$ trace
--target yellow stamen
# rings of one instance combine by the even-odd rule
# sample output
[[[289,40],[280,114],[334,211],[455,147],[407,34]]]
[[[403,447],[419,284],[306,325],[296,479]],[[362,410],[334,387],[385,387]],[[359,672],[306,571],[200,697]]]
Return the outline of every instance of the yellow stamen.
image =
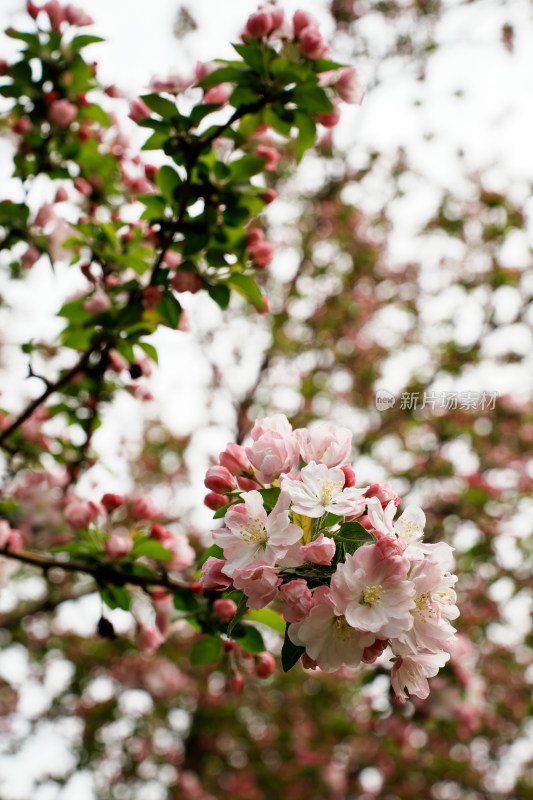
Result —
[[[369,586],[364,589],[360,600],[360,604],[374,605],[380,603],[380,598],[384,591],[381,585],[377,586]]]
[[[433,616],[433,612],[431,596],[429,592],[424,592],[419,595],[415,600],[416,608],[422,622],[426,622],[427,618],[431,618]]]
[[[333,636],[338,639],[342,641],[347,641],[351,639],[353,628],[345,619],[344,614],[336,618],[333,628]]]

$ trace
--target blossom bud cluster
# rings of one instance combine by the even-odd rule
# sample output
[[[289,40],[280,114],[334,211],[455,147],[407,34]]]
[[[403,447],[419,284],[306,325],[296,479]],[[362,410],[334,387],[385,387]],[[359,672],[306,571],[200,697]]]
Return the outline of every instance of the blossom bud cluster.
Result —
[[[224,557],[211,556],[204,562],[200,583],[205,590],[223,592],[228,589],[242,591],[248,609],[262,609],[276,599],[282,604],[288,639],[294,652],[303,654],[303,666],[328,672],[373,662],[387,650],[393,657],[391,684],[401,702],[410,694],[425,698],[429,693],[428,680],[447,662],[456,631],[450,622],[458,616],[454,584],[452,548],[444,542],[422,543],[426,516],[420,507],[408,505],[398,519],[394,519],[401,500],[387,482],[357,489],[354,469],[350,466],[351,431],[325,423],[295,431],[283,414],[256,421],[248,447],[230,443],[219,457],[219,465],[208,469],[204,485],[211,490],[205,502],[224,516],[224,525],[212,535]]]

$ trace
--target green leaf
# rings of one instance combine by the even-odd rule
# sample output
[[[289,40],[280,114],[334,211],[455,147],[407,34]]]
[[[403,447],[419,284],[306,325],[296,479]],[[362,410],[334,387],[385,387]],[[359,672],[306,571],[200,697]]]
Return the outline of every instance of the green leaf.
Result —
[[[223,284],[217,284],[215,285],[208,286],[208,292],[210,296],[222,309],[226,309],[228,307],[230,299],[230,291],[228,287]]]
[[[323,89],[314,85],[307,84],[305,85],[297,85],[292,92],[292,98],[300,110],[316,113],[328,113],[334,110],[334,106]]]
[[[82,48],[90,44],[97,43],[104,41],[104,39],[98,36],[83,34],[75,37],[70,43],[70,48],[75,51],[78,51]]]
[[[174,606],[177,611],[195,611],[198,607],[198,602],[196,596],[191,592],[187,591],[180,594],[174,594]],[[174,592],[177,590],[173,590]]]
[[[221,559],[225,558],[224,557],[224,551],[220,546],[216,544],[212,544],[203,554],[199,561],[197,563],[197,568],[200,569],[209,557],[213,557]]]
[[[291,132],[293,112],[285,112],[291,116],[291,121],[289,121],[278,113],[273,108],[269,107],[264,110],[264,122],[283,136],[289,137]]]
[[[156,559],[162,561],[172,561],[173,557],[169,550],[168,550],[159,542],[153,539],[145,539],[141,541],[136,541],[130,553],[131,557],[138,557],[143,556]]]
[[[231,66],[226,66],[212,72],[195,85],[201,88],[208,88],[225,82],[238,83],[241,81],[244,76],[249,75],[249,70],[246,68],[239,68]]]
[[[298,128],[299,133],[297,147],[297,158],[298,162],[301,160],[305,152],[314,144],[316,136],[316,124],[310,115],[305,113],[302,111],[295,111],[295,123]]]
[[[248,181],[249,178],[263,171],[265,166],[265,159],[258,156],[245,156],[238,160],[232,162],[227,166],[229,167],[231,180],[237,182]]]
[[[192,665],[198,665],[209,664],[219,660],[223,653],[223,647],[222,640],[217,636],[211,636],[200,639],[194,644],[189,657]]]
[[[247,620],[254,621],[263,624],[280,633],[284,633],[286,627],[286,623],[280,615],[270,609],[262,609],[258,610],[250,610],[247,616]]]
[[[235,108],[239,108],[243,106],[255,104],[260,98],[258,94],[254,90],[247,86],[237,86],[233,91],[229,99],[229,103]]]
[[[179,114],[177,107],[173,102],[156,94],[149,94],[141,96],[141,98],[150,109],[166,120],[170,120]]]
[[[242,648],[248,652],[256,653],[260,653],[265,650],[265,646],[263,638],[261,634],[254,626],[246,625],[241,625],[239,628],[239,635],[236,631],[235,637]]]
[[[100,590],[103,602],[111,609],[120,608],[123,610],[128,611],[130,607],[131,599],[127,590],[121,587],[110,584]]]
[[[265,308],[265,304],[261,292],[259,288],[251,276],[235,273],[227,281],[228,286],[236,290],[244,297],[252,302],[259,310],[263,310]]]
[[[229,508],[237,503],[242,502],[240,498],[235,498],[233,501],[220,508],[216,510],[213,516],[213,519],[219,519],[224,517]]]
[[[182,251],[185,256],[193,255],[204,249],[209,244],[209,235],[204,233],[188,233],[185,238]]]
[[[166,199],[171,203],[175,200],[175,190],[182,184],[182,180],[176,171],[170,165],[164,165],[159,170],[156,176],[156,183],[159,188]]]
[[[156,131],[151,135],[143,145],[141,149],[146,150],[155,150],[162,149],[168,139],[168,134],[164,132],[160,131]]]
[[[138,344],[148,356],[152,360],[158,365],[158,353],[156,349],[152,344],[145,342],[138,342]]]
[[[263,74],[265,71],[265,61],[264,56],[259,44],[254,45],[232,44],[233,48],[256,73]]]
[[[324,59],[317,59],[313,61],[314,72],[318,73],[326,71],[341,69],[346,66],[346,65]]]
[[[364,542],[373,543],[377,541],[376,536],[365,528],[362,524],[354,520],[343,523],[336,535],[342,538]]]
[[[170,328],[177,329],[181,315],[182,308],[179,302],[170,290],[167,290],[157,305],[156,308],[162,319]]]
[[[231,635],[235,627],[245,615],[247,612],[247,599],[244,594],[237,607],[237,609],[233,617],[228,624],[227,634],[231,639]]]
[[[259,491],[263,499],[263,503],[267,510],[272,510],[278,501],[281,490],[278,486],[265,489],[260,489]]]
[[[321,528],[329,528],[334,526],[340,522],[343,518],[343,517],[331,513],[327,513],[323,519],[321,524]]]
[[[18,39],[27,43],[28,44],[38,47],[39,45],[39,40],[37,35],[31,33],[18,31],[12,28],[8,28],[5,32],[7,36],[11,38]]]
[[[211,113],[220,109],[220,105],[213,103],[208,103],[206,104],[202,104],[194,107],[189,115],[189,119],[192,127],[198,126],[201,121],[207,116]]]
[[[285,631],[285,636],[281,654],[282,667],[284,672],[288,672],[299,660],[305,651],[305,647],[295,646],[288,636],[289,624],[287,624]]]

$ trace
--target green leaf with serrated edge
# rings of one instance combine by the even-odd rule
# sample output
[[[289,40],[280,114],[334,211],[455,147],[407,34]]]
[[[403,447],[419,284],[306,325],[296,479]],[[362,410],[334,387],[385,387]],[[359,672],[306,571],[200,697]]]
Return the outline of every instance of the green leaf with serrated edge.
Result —
[[[285,636],[281,654],[281,660],[283,671],[288,672],[299,660],[305,651],[305,647],[301,647],[293,644],[288,635],[289,625],[288,623],[285,630]]]
[[[152,360],[158,365],[158,353],[156,349],[152,344],[145,342],[138,342],[138,344],[148,356]]]
[[[295,111],[295,122],[299,132],[297,146],[297,158],[298,162],[301,160],[305,152],[314,144],[316,136],[316,125],[314,121],[308,114],[301,111]]]
[[[189,659],[192,665],[198,665],[209,664],[219,660],[223,653],[223,644],[221,639],[217,636],[210,636],[198,640],[194,645],[190,653]]]
[[[159,542],[152,539],[141,541],[137,541],[130,552],[130,556],[135,557],[143,556],[156,559],[162,561],[172,561],[173,557],[169,550],[168,550]]]
[[[269,510],[273,509],[277,502],[281,493],[281,489],[277,487],[273,487],[265,489],[260,489],[259,491],[263,499],[263,503],[265,507]]]
[[[377,541],[375,535],[369,531],[360,523],[354,520],[353,521],[349,521],[342,524],[339,530],[335,535],[341,538],[354,540],[371,543]]]
[[[236,273],[231,276],[226,282],[229,287],[234,289],[245,298],[250,300],[258,309],[262,310],[266,307],[260,290],[256,283],[250,276]]]
[[[231,621],[229,622],[227,632],[229,639],[235,626],[245,615],[247,611],[247,598],[243,595],[237,607],[237,609]]]
[[[216,544],[212,544],[203,554],[199,561],[197,563],[197,568],[200,569],[209,557],[213,557],[221,559],[225,558],[224,557],[224,551],[220,546]]]
[[[179,114],[177,107],[173,102],[156,94],[141,95],[141,98],[150,109],[165,119],[170,119]]]
[[[248,625],[239,625],[239,636],[235,632],[235,637],[238,641],[239,644],[245,651],[253,653],[260,653],[265,650],[265,646],[263,638],[260,632],[254,626]]]
[[[265,625],[278,632],[283,634],[286,627],[286,623],[280,615],[270,609],[262,609],[258,610],[250,610],[247,616],[247,620],[254,621]]]

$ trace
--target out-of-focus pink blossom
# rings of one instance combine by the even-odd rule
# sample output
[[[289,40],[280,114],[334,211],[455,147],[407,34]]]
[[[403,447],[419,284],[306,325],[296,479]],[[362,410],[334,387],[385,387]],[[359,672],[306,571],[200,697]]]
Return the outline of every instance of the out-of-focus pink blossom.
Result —
[[[338,123],[340,119],[340,111],[338,101],[333,101],[333,105],[334,107],[332,111],[323,113],[317,115],[317,121],[322,125],[327,128],[331,128],[335,127]]]
[[[269,677],[274,673],[276,666],[276,661],[270,652],[264,652],[257,655],[254,669],[255,675],[261,679],[265,679]]]
[[[182,255],[173,250],[168,249],[165,253],[163,260],[165,264],[169,269],[173,269],[177,268],[182,261]]]
[[[183,92],[193,84],[194,80],[192,77],[186,77],[178,75],[169,75],[168,77],[160,79],[161,78],[153,78],[150,84],[150,89],[156,93],[165,92],[172,94],[179,94]]]
[[[11,532],[11,528],[9,524],[6,520],[0,520],[0,548],[4,548],[8,543],[10,538]]]
[[[264,231],[260,228],[249,228],[246,232],[247,245],[249,248],[254,246],[263,241],[265,236]]]
[[[84,196],[88,197],[92,194],[93,190],[91,183],[82,177],[78,176],[74,181],[74,188]]]
[[[364,96],[364,91],[357,71],[354,67],[350,66],[342,69],[337,82],[335,86],[340,98],[345,102],[349,104],[360,104]]]
[[[225,565],[225,560],[216,558],[211,556],[205,562],[202,567],[202,571],[200,580],[200,584],[205,590],[219,591],[223,591],[231,585],[231,579],[221,571]]]
[[[78,111],[77,107],[67,99],[60,99],[52,102],[49,108],[48,115],[49,121],[62,127],[67,127],[76,119]]]
[[[142,301],[143,305],[147,308],[153,308],[159,303],[162,298],[162,290],[158,287],[153,285],[144,288],[142,294]]]
[[[178,292],[189,292],[193,294],[197,293],[202,287],[202,281],[200,277],[194,273],[186,270],[177,270],[170,281],[173,289]]]
[[[82,9],[74,6],[72,4],[68,4],[64,9],[67,22],[72,25],[79,27],[86,26],[94,24],[94,20]]]
[[[228,83],[222,83],[208,89],[204,95],[204,103],[211,104],[224,105],[228,100],[233,90],[233,86]]]
[[[149,496],[145,495],[140,495],[134,502],[132,506],[132,511],[135,517],[139,519],[153,519],[161,515],[160,510],[153,499]]]
[[[96,507],[90,503],[78,501],[71,501],[65,508],[65,520],[70,526],[76,529],[80,529],[87,528],[90,523],[93,522],[97,515]]]
[[[259,39],[271,32],[274,26],[274,22],[271,14],[265,10],[260,10],[250,15],[245,26],[244,35]]]
[[[269,205],[277,199],[277,192],[272,189],[268,188],[260,195],[266,205]]]
[[[260,143],[256,149],[256,155],[266,160],[265,169],[267,171],[274,171],[281,157],[281,153],[274,148]]]
[[[101,502],[106,511],[110,512],[118,508],[124,504],[124,500],[123,496],[117,494],[107,493],[103,495]]]
[[[237,604],[232,600],[228,598],[221,598],[214,601],[213,608],[214,613],[224,622],[229,622],[233,617],[237,609]]]
[[[35,247],[30,245],[25,253],[22,257],[21,261],[24,268],[29,269],[37,262],[41,255],[40,251]]]
[[[282,583],[282,579],[278,577],[279,568],[274,567],[267,564],[263,561],[255,561],[245,566],[235,570],[233,574],[233,583],[236,588],[244,592],[247,598],[247,607],[253,609],[259,609],[263,608],[273,600],[276,594],[278,586]]]
[[[31,120],[27,117],[21,117],[13,123],[12,128],[13,132],[19,135],[23,136],[31,130],[32,126]]]
[[[59,30],[61,23],[66,20],[65,10],[57,0],[49,0],[42,8],[48,15],[52,26],[54,30]]]
[[[311,592],[304,579],[297,579],[289,582],[280,587],[279,594],[285,604],[282,614],[286,622],[298,622],[302,620],[307,616],[313,605],[313,598]]]
[[[92,314],[98,314],[106,312],[110,310],[112,306],[109,296],[101,289],[97,289],[92,296],[87,299],[83,304],[83,309]]]
[[[275,249],[272,243],[265,241],[261,241],[254,245],[249,246],[248,251],[255,266],[261,269],[265,269],[272,261],[275,253]]]
[[[135,638],[135,642],[138,648],[145,652],[150,653],[156,651],[165,639],[157,628],[151,628],[141,625]]]
[[[54,200],[55,203],[64,202],[68,200],[68,193],[64,186],[60,186],[62,187],[59,187],[56,193]]]
[[[108,558],[119,559],[126,557],[133,547],[133,542],[130,537],[126,537],[113,533],[108,540],[105,541],[104,546]]]
[[[294,32],[297,37],[301,31],[310,26],[318,27],[318,21],[314,16],[307,12],[303,10],[297,10],[293,16],[293,22]]]
[[[300,50],[307,58],[314,59],[327,58],[329,54],[329,48],[318,27],[310,25],[299,32],[299,38]]]
[[[136,122],[138,122],[149,117],[152,113],[144,101],[140,98],[135,98],[130,101],[129,107],[130,111],[128,116]]]
[[[43,204],[40,208],[35,218],[34,222],[35,226],[44,229],[48,225],[56,221],[57,217],[53,208],[52,204]]]

